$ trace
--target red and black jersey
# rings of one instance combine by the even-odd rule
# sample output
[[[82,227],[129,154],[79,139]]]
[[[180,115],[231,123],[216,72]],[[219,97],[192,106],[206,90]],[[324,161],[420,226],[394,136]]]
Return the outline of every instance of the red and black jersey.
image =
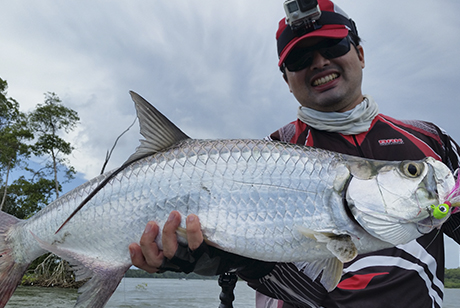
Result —
[[[440,230],[436,230],[407,244],[372,253],[360,255],[354,260],[344,265],[344,273],[338,287],[329,293],[300,272],[293,266],[281,264],[276,267],[272,274],[260,280],[259,291],[285,300],[285,307],[326,307],[330,308],[345,307],[383,307],[388,308],[393,307],[442,308],[444,272],[444,246],[443,233],[460,242],[460,214],[453,214]],[[454,172],[459,166],[459,147],[443,130],[431,123],[420,121],[399,121],[383,115],[378,115],[373,121],[368,131],[357,135],[345,135],[317,130],[298,120],[287,125],[270,135],[268,139],[310,146],[347,154],[373,159],[390,161],[417,160],[430,156],[443,162]]]
[[[443,162],[453,169],[458,168],[458,147],[447,134],[434,124],[421,121],[399,121],[380,114],[373,121],[368,131],[357,135],[345,135],[317,130],[298,120],[287,125],[270,135],[270,139],[275,140],[320,148],[345,154],[386,161],[417,160],[430,156]]]

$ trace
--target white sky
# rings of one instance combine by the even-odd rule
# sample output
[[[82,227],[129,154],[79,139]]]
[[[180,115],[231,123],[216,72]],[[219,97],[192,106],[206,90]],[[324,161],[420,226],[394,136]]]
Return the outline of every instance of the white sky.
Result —
[[[283,1],[249,0],[216,1],[212,0],[122,1],[56,0],[17,0],[3,2],[0,20],[0,77],[9,83],[8,94],[19,102],[25,112],[44,100],[44,92],[56,92],[65,105],[77,111],[81,119],[78,130],[67,138],[76,148],[71,160],[81,178],[90,179],[99,173],[107,150],[111,148],[115,138],[131,124],[135,117],[135,111],[127,91],[134,90],[148,100],[193,138],[261,138],[296,118],[297,103],[285,84],[278,69],[275,37],[278,21],[284,16]],[[460,0],[407,0],[403,1],[353,0],[336,0],[337,4],[355,20],[364,46],[366,61],[364,73],[363,93],[372,95],[379,105],[381,112],[398,119],[421,119],[437,123],[460,142],[460,134],[458,128],[460,87],[457,81],[460,64],[458,54],[460,50]],[[136,124],[119,144],[107,169],[116,168],[126,160],[138,144],[139,137]],[[459,261],[458,248],[449,243],[447,267],[456,267]]]

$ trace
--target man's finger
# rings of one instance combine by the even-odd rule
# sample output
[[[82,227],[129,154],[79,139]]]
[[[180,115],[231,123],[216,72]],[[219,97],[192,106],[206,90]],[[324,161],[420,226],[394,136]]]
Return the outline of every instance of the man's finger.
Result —
[[[180,213],[176,211],[172,211],[168,219],[163,228],[162,236],[163,252],[164,256],[169,259],[173,257],[176,252],[178,245],[177,240],[176,231],[179,226],[181,221],[181,217]]]
[[[131,257],[132,264],[137,267],[149,273],[154,273],[158,271],[158,267],[149,265],[146,260],[144,256],[141,248],[138,244],[134,243],[133,243],[129,245],[129,250]],[[161,258],[163,258],[162,252],[161,254]]]
[[[193,251],[197,249],[201,244],[203,241],[203,236],[199,219],[196,215],[192,214],[190,214],[187,218],[186,223],[186,227],[187,239],[189,248]]]
[[[158,225],[154,221],[148,222],[142,235],[140,241],[140,246],[142,253],[143,257],[145,258],[146,262],[149,266],[155,267],[159,267],[162,262],[163,258],[162,254],[160,257],[160,252],[156,243],[155,240],[158,235],[159,231]]]
[[[159,227],[155,222],[151,221],[152,222],[148,222],[142,235],[140,241],[140,245],[133,243],[129,246],[129,249],[133,265],[150,273],[158,271],[158,267],[161,265],[163,258],[163,254],[159,250],[155,240],[158,235],[159,231]]]

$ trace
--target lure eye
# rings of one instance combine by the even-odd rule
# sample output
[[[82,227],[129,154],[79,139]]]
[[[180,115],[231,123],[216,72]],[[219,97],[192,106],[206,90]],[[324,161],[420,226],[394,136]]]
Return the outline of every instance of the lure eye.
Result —
[[[410,177],[414,178],[419,176],[422,173],[423,169],[423,165],[419,163],[411,162],[404,162],[402,168],[403,173],[407,176]]]
[[[433,217],[437,219],[441,219],[445,217],[446,217],[449,212],[450,206],[447,204],[441,204],[437,206],[433,205],[431,206],[432,210]]]

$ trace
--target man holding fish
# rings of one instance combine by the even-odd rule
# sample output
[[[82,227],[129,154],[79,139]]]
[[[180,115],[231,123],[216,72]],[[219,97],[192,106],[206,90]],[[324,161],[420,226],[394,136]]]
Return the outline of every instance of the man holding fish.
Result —
[[[355,23],[338,6],[328,0],[308,1],[303,0],[289,1],[285,3],[287,18],[280,21],[276,36],[278,47],[279,65],[289,89],[301,105],[298,111],[298,119],[271,134],[267,139],[315,147],[360,157],[389,161],[418,160],[428,156],[444,162],[453,172],[459,167],[460,148],[446,133],[434,124],[420,121],[402,121],[380,114],[376,103],[371,96],[362,94],[362,71],[365,65],[363,50]],[[160,227],[154,222],[148,222],[139,245],[135,244],[129,245],[133,264],[149,272],[172,270],[189,272],[197,271],[196,264],[213,264],[213,273],[220,273],[233,269],[257,291],[256,307],[442,307],[444,271],[444,256],[443,233],[460,242],[460,214],[454,213],[440,230],[435,230],[407,244],[362,255],[345,264],[340,282],[334,290],[328,292],[319,281],[310,279],[293,264],[263,262],[218,252],[204,243],[198,216],[192,214],[187,217],[186,224],[187,248],[177,244],[176,233],[182,219],[178,212],[172,212],[162,231],[162,251],[155,242]]]

